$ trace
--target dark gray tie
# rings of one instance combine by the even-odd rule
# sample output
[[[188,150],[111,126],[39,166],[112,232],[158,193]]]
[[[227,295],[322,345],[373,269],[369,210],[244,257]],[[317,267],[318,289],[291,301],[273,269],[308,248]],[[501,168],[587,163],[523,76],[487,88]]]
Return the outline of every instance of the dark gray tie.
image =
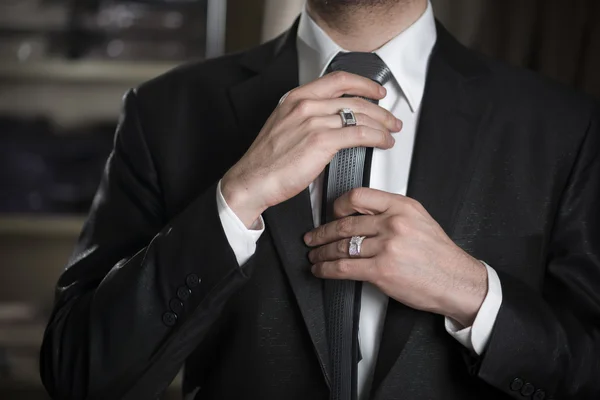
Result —
[[[357,365],[361,358],[358,340],[358,332],[361,290],[362,286],[360,282],[341,280],[324,280],[324,296],[326,311],[327,336],[332,366],[331,400],[355,400],[357,396]],[[323,189],[322,224],[333,220],[333,203],[338,197],[356,187],[368,186],[369,182],[372,148],[357,147],[340,150],[325,169],[325,177]],[[392,77],[391,71],[379,57],[373,53],[349,52],[351,53],[338,53],[329,66],[326,72],[345,71],[367,77],[383,85]],[[377,105],[378,101],[371,99],[367,99]]]

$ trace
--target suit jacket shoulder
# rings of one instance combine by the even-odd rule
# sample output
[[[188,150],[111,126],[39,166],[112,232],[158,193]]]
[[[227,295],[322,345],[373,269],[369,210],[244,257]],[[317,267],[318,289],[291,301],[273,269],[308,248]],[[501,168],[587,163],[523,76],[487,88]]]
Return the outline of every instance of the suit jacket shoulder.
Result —
[[[493,90],[490,91],[498,114],[504,115],[515,124],[529,125],[534,124],[540,127],[547,127],[544,132],[551,134],[565,135],[572,139],[580,138],[585,132],[587,126],[598,105],[595,99],[581,91],[525,68],[512,66],[505,63],[482,56],[491,72]]]

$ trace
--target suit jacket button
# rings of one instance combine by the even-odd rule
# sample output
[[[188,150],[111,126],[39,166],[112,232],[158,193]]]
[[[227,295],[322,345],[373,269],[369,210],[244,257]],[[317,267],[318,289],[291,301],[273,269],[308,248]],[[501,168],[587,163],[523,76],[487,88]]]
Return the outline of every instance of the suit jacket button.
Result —
[[[191,290],[186,287],[182,287],[184,286],[178,288],[177,293],[178,298],[184,301],[188,299],[191,293]]]
[[[519,391],[523,386],[524,385],[524,381],[523,380],[519,378],[515,378],[512,382],[510,386],[511,390],[515,391]]]
[[[535,400],[544,400],[546,397],[546,395],[544,391],[542,390],[538,390],[534,393],[533,398]]]
[[[199,286],[198,285],[200,281],[199,277],[195,274],[191,274],[187,276],[186,281],[186,285],[191,289],[197,286]]]
[[[181,314],[183,312],[184,306],[184,305],[179,299],[175,298],[171,300],[169,304],[172,311],[177,314]]]
[[[524,396],[530,396],[535,392],[535,388],[531,383],[527,383],[525,384],[524,384],[521,390],[521,394]]]
[[[177,320],[177,316],[175,313],[169,312],[167,312],[163,314],[163,319],[162,317],[163,322],[166,326],[171,327],[175,325]]]

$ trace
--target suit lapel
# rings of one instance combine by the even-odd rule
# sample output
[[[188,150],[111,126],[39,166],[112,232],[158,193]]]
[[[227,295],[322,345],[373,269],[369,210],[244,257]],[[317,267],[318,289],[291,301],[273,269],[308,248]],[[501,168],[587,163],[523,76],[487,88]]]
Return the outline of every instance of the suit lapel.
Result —
[[[286,273],[312,341],[327,384],[329,384],[328,369],[328,351],[325,333],[325,321],[322,290],[322,281],[311,275],[308,254],[309,249],[302,240],[303,234],[314,228],[308,187],[296,196],[265,211],[264,216],[266,227],[270,232],[284,269]],[[298,65],[295,41],[298,20],[295,25],[285,34],[275,41],[249,52],[242,61],[245,66],[256,74],[230,90],[230,99],[247,147],[251,144],[283,94],[298,85]]]
[[[425,208],[442,227],[449,236],[453,236],[456,217],[464,200],[464,196],[479,155],[479,149],[483,135],[479,128],[490,108],[484,89],[486,67],[469,51],[457,42],[438,24],[438,38],[431,56],[425,91],[413,155],[407,195],[421,202]],[[372,385],[372,393],[376,395],[381,392],[380,388],[388,383],[398,384],[402,377],[396,375],[400,368],[398,360],[418,319],[427,314],[409,308],[390,299]]]
[[[288,31],[272,41],[253,49],[244,55],[240,62],[248,71],[250,77],[229,89],[229,98],[247,149],[254,140],[262,127],[278,103],[282,95],[298,85],[298,65],[295,41],[297,23]]]

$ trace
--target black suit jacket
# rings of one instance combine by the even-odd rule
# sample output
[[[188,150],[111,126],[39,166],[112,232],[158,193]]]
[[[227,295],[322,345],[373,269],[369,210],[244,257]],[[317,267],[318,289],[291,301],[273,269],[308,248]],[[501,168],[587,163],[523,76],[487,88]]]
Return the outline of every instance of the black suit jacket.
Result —
[[[223,232],[216,206],[217,181],[244,153],[283,94],[298,84],[294,27],[285,36],[249,51],[178,68],[127,93],[111,156],[72,260],[58,282],[55,308],[46,332],[41,355],[41,375],[48,390],[56,399],[156,399],[185,363],[184,390],[187,399],[328,399],[329,363],[324,331],[322,281],[312,276],[302,235],[313,227],[308,190],[264,212],[266,231],[258,241],[256,253],[240,268]],[[372,399],[599,399],[600,391],[600,118],[591,101],[535,75],[491,61],[463,47],[438,25],[438,39],[431,57],[407,193],[421,203],[462,248],[495,268],[502,282],[503,302],[485,354],[475,357],[444,331],[443,317],[398,306],[387,316],[372,391]]]

